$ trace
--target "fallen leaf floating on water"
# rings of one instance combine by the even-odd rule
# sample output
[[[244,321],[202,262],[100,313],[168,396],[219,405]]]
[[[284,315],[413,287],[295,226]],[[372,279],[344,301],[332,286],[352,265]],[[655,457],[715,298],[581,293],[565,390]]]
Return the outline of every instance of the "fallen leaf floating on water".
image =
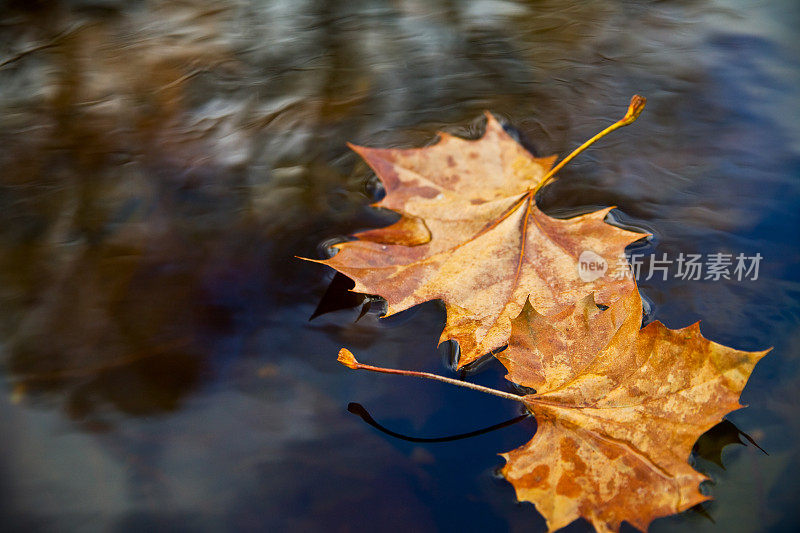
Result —
[[[349,368],[433,379],[522,402],[537,419],[539,429],[529,443],[504,455],[503,475],[514,485],[519,500],[533,502],[553,531],[584,517],[599,531],[618,531],[623,520],[644,531],[655,518],[677,513],[709,498],[698,490],[705,477],[691,468],[687,461],[696,440],[730,412],[741,407],[738,399],[757,361],[767,353],[734,350],[704,339],[697,324],[680,330],[669,330],[657,321],[641,330],[642,302],[633,280],[602,277],[590,282],[581,281],[576,266],[580,253],[589,249],[608,262],[641,236],[603,223],[607,210],[562,221],[545,216],[535,205],[535,194],[560,168],[598,138],[635,120],[645,101],[635,96],[624,118],[605,129],[551,169],[554,158],[534,158],[510,138],[490,115],[485,135],[475,142],[444,135],[438,145],[414,150],[385,150],[354,147],[384,181],[388,196],[377,205],[398,211],[402,218],[392,226],[359,234],[357,241],[337,245],[340,253],[324,262],[355,280],[355,291],[385,296],[391,314],[431,299],[443,299],[449,316],[441,339],[456,339],[462,347],[461,367],[508,342],[508,349],[494,355],[508,368],[508,380],[537,392],[522,396],[428,373],[389,369],[359,363],[349,350],[341,349],[338,360]],[[609,306],[601,312],[598,302]]]
[[[515,487],[518,500],[532,502],[547,521],[550,532],[563,527],[583,516],[599,531],[618,531],[623,519],[645,532],[652,519],[677,513],[709,498],[699,492],[699,484],[707,478],[691,468],[687,461],[696,440],[731,411],[740,408],[739,397],[757,361],[769,351],[743,352],[704,339],[697,324],[673,331],[657,321],[640,330],[642,318],[641,297],[636,289],[600,312],[591,295],[554,316],[544,317],[528,305],[514,322],[508,349],[496,356],[508,368],[507,380],[537,390],[522,400],[536,418],[538,427],[532,441],[502,456],[507,460],[501,474]]]
[[[495,356],[507,367],[509,381],[538,390],[535,394],[518,395],[430,373],[382,368],[360,363],[348,349],[340,349],[338,361],[349,368],[432,379],[524,403],[537,420],[537,430],[531,442],[501,456],[507,461],[501,473],[515,488],[518,500],[532,502],[545,518],[550,532],[559,529],[583,516],[600,532],[618,531],[623,520],[646,532],[653,519],[678,513],[710,498],[699,492],[699,484],[707,478],[690,467],[688,460],[695,441],[728,413],[741,407],[738,399],[756,363],[770,350],[746,353],[704,339],[697,324],[678,330],[670,330],[657,321],[640,330],[642,315],[641,297],[635,288],[601,312],[591,295],[552,316],[544,317],[527,304],[515,320],[508,349]]]
[[[392,226],[356,234],[358,240],[337,244],[338,254],[323,262],[356,281],[354,291],[382,296],[388,301],[387,316],[430,300],[441,299],[447,307],[447,321],[440,340],[457,339],[461,350],[459,368],[506,344],[511,331],[511,319],[519,314],[527,298],[543,313],[554,312],[594,291],[599,303],[609,304],[633,286],[631,279],[613,279],[609,274],[590,282],[582,281],[577,272],[578,258],[583,251],[592,250],[610,264],[622,255],[626,246],[646,235],[620,229],[603,222],[610,208],[569,219],[553,219],[537,209],[535,193],[568,161],[602,136],[635,120],[644,107],[645,99],[635,95],[624,118],[593,137],[554,168],[555,157],[536,158],[511,138],[489,113],[484,136],[474,142],[442,133],[438,144],[420,149],[380,149],[351,146],[374,169],[386,188],[386,197],[375,205],[399,212],[403,216]]]

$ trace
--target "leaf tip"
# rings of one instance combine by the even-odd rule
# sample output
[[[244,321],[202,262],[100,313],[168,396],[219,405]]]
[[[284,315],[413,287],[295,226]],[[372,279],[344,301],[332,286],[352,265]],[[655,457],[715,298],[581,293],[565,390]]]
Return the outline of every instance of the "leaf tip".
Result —
[[[349,368],[354,370],[359,368],[359,364],[355,357],[349,350],[345,348],[341,348],[338,354],[337,360],[343,365]]]
[[[311,262],[313,263],[326,264],[325,261],[327,260],[313,259],[295,255],[294,258],[303,261]]]
[[[531,301],[530,296],[530,295],[527,296],[521,312],[519,316],[521,316],[524,314],[528,314],[532,312],[535,312],[535,309]]]
[[[486,109],[483,113],[487,120],[487,127],[488,129],[489,125],[495,124],[496,125],[500,125],[498,120],[496,116]]]
[[[346,142],[347,147],[351,150],[357,154],[369,164],[368,157],[370,155],[371,149],[365,146],[358,145],[350,142]]]
[[[359,149],[363,148],[362,146],[358,145],[355,144],[348,141],[347,143],[346,141],[346,146],[352,150],[357,152]]]

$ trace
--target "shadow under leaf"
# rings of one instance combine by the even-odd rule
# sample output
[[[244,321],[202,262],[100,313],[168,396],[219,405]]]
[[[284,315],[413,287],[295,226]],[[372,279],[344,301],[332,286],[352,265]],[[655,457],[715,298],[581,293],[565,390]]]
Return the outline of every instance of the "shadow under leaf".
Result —
[[[741,437],[767,455],[769,454],[760,446],[747,434],[740,430],[737,426],[725,418],[724,420],[710,429],[702,435],[695,444],[693,448],[692,453],[697,456],[713,463],[725,469],[722,460],[722,451],[728,444],[737,444],[746,445],[747,443],[741,440]]]
[[[355,414],[371,426],[386,434],[399,439],[411,442],[422,443],[433,443],[450,442],[474,437],[504,428],[510,426],[527,419],[530,415],[526,413],[500,423],[484,428],[464,433],[449,436],[437,437],[415,437],[402,434],[391,430],[378,423],[361,404],[351,402],[348,406],[348,412]]]

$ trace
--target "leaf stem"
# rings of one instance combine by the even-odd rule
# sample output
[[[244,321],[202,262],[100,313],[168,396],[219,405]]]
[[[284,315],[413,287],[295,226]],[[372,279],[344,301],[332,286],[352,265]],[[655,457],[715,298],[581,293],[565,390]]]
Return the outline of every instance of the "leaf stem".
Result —
[[[365,370],[382,373],[410,376],[415,377],[429,379],[446,383],[457,386],[471,389],[511,400],[524,403],[524,396],[506,392],[475,384],[441,376],[432,373],[404,370],[386,368],[363,364],[357,361],[354,356],[349,350],[342,348],[339,352],[338,361],[349,368],[356,370]]]
[[[536,187],[531,191],[535,194],[539,190],[561,169],[573,159],[595,142],[606,135],[620,128],[628,125],[634,122],[645,108],[646,98],[635,94],[632,98],[625,116],[621,119],[603,130],[589,139],[567,156],[547,173]]]

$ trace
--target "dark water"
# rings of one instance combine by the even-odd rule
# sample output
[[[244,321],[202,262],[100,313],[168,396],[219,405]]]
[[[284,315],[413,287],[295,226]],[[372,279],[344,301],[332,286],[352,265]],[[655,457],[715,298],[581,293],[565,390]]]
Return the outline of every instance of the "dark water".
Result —
[[[800,328],[800,136],[798,6],[796,2],[677,1],[673,2],[346,1],[136,2],[0,2],[0,374],[0,525],[7,530],[269,530],[278,531],[439,530],[544,531],[544,522],[530,505],[516,504],[512,487],[495,475],[502,453],[529,440],[536,424],[529,420],[472,438],[440,443],[414,443],[383,435],[346,410],[357,401],[390,430],[423,438],[468,432],[514,418],[519,408],[501,399],[427,382],[349,372],[334,361],[339,346],[348,346],[366,362],[450,374],[445,351],[434,347],[444,321],[444,310],[434,302],[382,321],[373,310],[356,323],[358,308],[309,319],[333,274],[327,268],[298,261],[293,256],[321,257],[329,243],[392,218],[366,207],[378,192],[369,170],[344,146],[346,141],[375,146],[418,146],[432,142],[438,129],[473,138],[482,131],[484,109],[497,114],[540,154],[565,153],[621,115],[632,93],[644,94],[650,102],[640,121],[606,139],[570,165],[540,197],[545,211],[558,217],[616,204],[615,219],[655,234],[639,253],[760,253],[763,257],[758,281],[640,280],[653,317],[678,328],[702,318],[705,336],[740,349],[776,348],[758,365],[742,399],[751,406],[728,417],[770,454],[749,445],[725,447],[721,467],[699,457],[696,466],[712,477],[713,504],[653,523],[652,531],[791,531],[800,527]],[[488,365],[470,380],[505,388],[499,365]],[[581,521],[567,530],[589,530]]]

